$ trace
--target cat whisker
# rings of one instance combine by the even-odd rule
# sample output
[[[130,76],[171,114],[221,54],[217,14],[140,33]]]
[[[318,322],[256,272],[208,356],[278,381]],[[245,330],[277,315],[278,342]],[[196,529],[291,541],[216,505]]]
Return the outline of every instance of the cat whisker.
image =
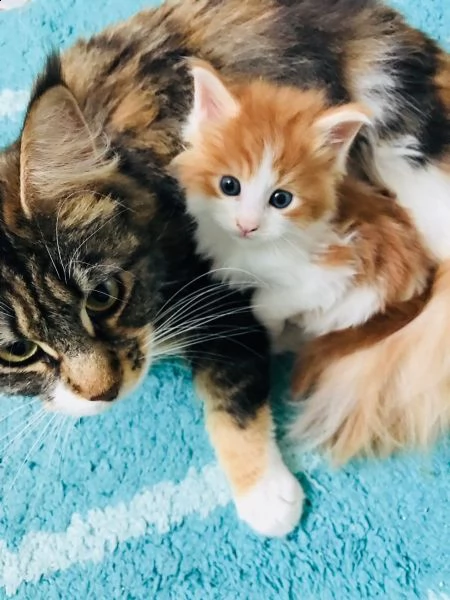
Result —
[[[64,205],[65,204],[61,203],[58,209],[55,222],[55,238],[57,250],[61,267],[63,271],[65,284],[66,283],[67,285],[67,273],[63,262],[59,240],[59,220],[61,211]]]
[[[23,423],[19,423],[14,427],[8,430],[7,433],[0,438],[0,443],[4,441],[10,437],[12,435],[13,435],[25,425]],[[32,414],[25,424],[26,424],[36,417],[36,418],[41,414],[43,414],[44,410],[45,409],[41,408],[37,412]]]
[[[42,430],[37,437],[37,438],[30,448],[25,457],[25,458],[19,467],[10,485],[5,493],[4,497],[7,497],[12,490],[19,477],[29,460],[33,452],[40,447],[49,428],[52,423],[53,423],[57,416],[58,415],[54,414],[50,418]]]
[[[61,445],[60,460],[59,469],[61,472],[62,463],[63,459],[66,454],[67,448],[69,441],[70,435],[73,431],[75,427],[77,420],[73,418],[69,417],[65,421],[67,425],[63,440]]]
[[[155,353],[158,353],[159,348],[164,348],[165,345],[171,349],[175,347],[180,350],[192,346],[204,343],[208,341],[212,341],[220,339],[232,339],[236,336],[242,335],[245,332],[250,332],[255,329],[248,327],[246,328],[231,328],[227,331],[221,329],[219,333],[210,332],[203,335],[196,335],[190,338],[187,336],[179,336],[181,339],[176,340],[178,336],[169,336],[158,341],[153,347]],[[175,345],[167,344],[171,339],[175,339]]]
[[[207,325],[222,318],[251,311],[251,306],[239,309],[220,312],[208,317],[202,316],[196,319],[191,319],[180,324],[179,329],[175,328],[172,333],[166,334],[163,325],[160,330],[156,330],[156,332],[152,339],[149,343],[156,343],[186,334],[190,332],[194,332],[199,333],[205,325]],[[224,328],[220,327],[219,331],[224,332]],[[239,328],[239,331],[244,331],[244,328]]]
[[[234,303],[223,304],[223,298],[235,297],[235,293],[227,284],[221,284],[226,292],[224,295],[222,287],[212,286],[198,290],[188,295],[170,307],[161,315],[153,320],[156,325],[164,316],[168,317],[164,323],[166,325],[170,323],[177,317],[177,320],[181,320],[187,312],[191,316],[196,314],[200,317],[207,315],[209,310],[220,302],[222,306],[232,305]],[[193,307],[199,304],[205,297],[208,301],[208,304],[201,303],[201,306],[193,311]]]
[[[171,315],[170,310],[166,310],[164,314],[159,317],[155,318],[154,323],[157,325],[162,318],[168,316],[164,323],[167,325],[174,321],[182,319],[187,313],[191,316],[196,314],[199,309],[193,312],[193,308],[199,304],[206,297],[209,302],[206,305],[202,303],[200,309],[203,315],[206,314],[206,310],[210,309],[214,306],[223,301],[223,299],[235,295],[235,293],[226,286],[227,293],[223,294],[223,290],[215,287],[197,292],[190,297],[188,296],[181,302],[176,304],[181,307],[175,306],[170,309],[174,311]]]
[[[203,298],[206,296],[208,300],[212,300],[216,296],[224,290],[218,289],[214,286],[212,286],[203,290],[197,290],[191,294],[188,295],[184,298],[178,301],[173,305],[168,308],[154,319],[154,323],[157,324],[164,319],[166,324],[176,319],[182,318],[186,313],[191,312],[193,307]],[[224,289],[229,289],[226,285]]]
[[[205,343],[211,341],[224,338],[224,335],[210,335],[203,338],[196,338],[184,341],[178,344],[171,345],[157,349],[152,355],[153,359],[156,360],[170,356],[179,356],[182,358],[187,358],[188,356],[192,356],[191,348]],[[226,360],[229,358],[225,355],[221,356],[217,354],[201,350],[196,353],[198,358],[203,358],[209,355],[212,359],[221,359]],[[231,335],[228,339],[233,342],[245,348],[253,353],[257,356],[261,356],[258,352],[242,343],[242,342]],[[242,334],[242,330],[236,330],[236,336]]]
[[[158,311],[155,317],[155,321],[159,317],[161,313],[166,307],[168,305],[187,288],[195,283],[204,277],[208,277],[208,273],[203,273],[186,283],[180,288],[177,289],[161,307]],[[180,301],[186,300],[186,296],[183,295]],[[198,290],[196,290],[192,293],[194,293]],[[214,284],[209,284],[212,285]],[[189,293],[188,296],[189,298]]]
[[[6,420],[10,419],[13,415],[20,411],[27,409],[35,402],[35,401],[34,397],[19,406],[14,408],[14,409],[5,415],[0,419],[0,424],[1,424]]]
[[[1,313],[8,317],[12,317],[13,315],[13,314],[9,306],[8,306],[4,303],[1,300],[0,303],[0,308],[3,309]]]
[[[43,408],[35,417],[31,419],[27,422],[23,428],[13,439],[8,442],[0,452],[0,463],[4,465],[9,457],[14,448],[18,445],[20,446],[29,436],[41,426],[42,422],[48,414]]]
[[[86,271],[90,271],[99,269],[103,267],[109,276],[110,271],[115,273],[119,271],[119,272],[132,275],[134,274],[130,271],[122,268],[117,265],[115,265],[104,263],[97,263],[93,264],[85,261],[77,260],[73,260],[73,264],[83,265]]]
[[[80,251],[85,244],[96,235],[105,227],[112,221],[125,212],[126,212],[124,208],[114,213],[107,219],[102,223],[89,235],[79,244],[72,254],[68,264],[69,273],[72,273],[72,265],[73,261]]]
[[[40,226],[38,221],[36,219],[36,225],[40,235],[41,240],[47,253],[49,257],[55,272],[59,280],[60,279],[61,281],[61,277],[55,261],[46,241],[45,237]]]
[[[66,422],[70,418],[64,415],[57,414],[58,419],[53,430],[52,430],[51,434],[56,433],[55,440],[51,453],[49,454],[49,458],[47,466],[47,471],[50,471],[52,461],[58,444],[61,438],[63,428]]]
[[[249,276],[251,280],[250,283],[257,282],[264,286],[267,284],[251,273],[243,269],[228,267],[222,267],[220,268],[213,269],[196,277],[185,284],[174,293],[163,305],[157,313],[156,318],[163,311],[166,306],[187,288],[204,278],[210,278],[212,275],[220,273],[224,271],[229,271],[240,272]],[[218,281],[211,283],[208,287],[212,286],[215,288],[221,286],[229,288],[231,287],[225,282]],[[184,301],[187,297],[183,296],[182,300]]]
[[[46,471],[41,473],[38,479],[38,487],[34,490],[33,497],[33,501],[29,507],[29,513],[32,515],[37,513],[35,509],[42,496],[42,491],[44,483],[44,477],[45,473],[49,474],[54,452],[55,452],[58,441],[59,436],[61,432],[62,426],[64,422],[65,416],[57,414],[55,419],[48,433],[47,437],[52,438],[56,434],[52,452],[49,455],[49,459],[47,465]]]
[[[202,331],[201,327],[198,327],[196,322],[192,323],[186,323],[185,325],[167,332],[163,332],[157,337],[152,338],[149,342],[148,345],[156,346],[168,343],[170,340],[185,339],[202,339],[206,336],[209,336],[227,338],[235,334],[241,334],[244,332],[256,331],[257,329],[253,327],[239,327],[231,326],[225,327],[219,326],[215,329],[213,325],[209,327],[207,331]],[[192,334],[191,338],[188,337]]]

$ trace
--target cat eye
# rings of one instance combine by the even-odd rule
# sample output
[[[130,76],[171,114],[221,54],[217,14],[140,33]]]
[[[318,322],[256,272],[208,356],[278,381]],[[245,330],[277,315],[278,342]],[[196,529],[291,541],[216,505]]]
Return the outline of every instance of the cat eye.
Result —
[[[38,345],[28,340],[21,340],[0,348],[0,360],[9,363],[19,364],[28,361],[36,355],[39,349]]]
[[[277,209],[283,209],[287,207],[291,204],[293,200],[293,196],[290,192],[283,190],[276,190],[270,198],[269,203],[272,206]]]
[[[96,313],[103,313],[110,312],[121,300],[120,294],[121,290],[119,283],[116,279],[112,278],[98,285],[86,298],[85,304],[87,312]]]
[[[241,191],[241,187],[240,183],[238,179],[232,176],[223,176],[220,181],[220,188],[223,193],[228,196],[238,196]]]

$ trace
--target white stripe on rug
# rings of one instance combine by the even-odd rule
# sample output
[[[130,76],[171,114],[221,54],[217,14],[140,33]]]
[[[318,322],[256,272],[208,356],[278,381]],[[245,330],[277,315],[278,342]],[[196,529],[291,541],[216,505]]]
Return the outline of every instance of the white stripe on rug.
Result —
[[[69,527],[62,533],[32,532],[25,535],[17,551],[9,551],[5,542],[0,539],[0,586],[4,587],[8,596],[14,595],[23,582],[37,582],[41,577],[86,561],[100,562],[122,542],[153,532],[163,534],[192,514],[205,518],[215,509],[228,503],[231,497],[222,472],[216,464],[206,465],[200,472],[190,468],[185,479],[178,484],[168,481],[159,483],[152,488],[139,493],[127,504],[123,503],[101,509],[90,510],[84,518],[77,513],[72,516]]]
[[[27,104],[29,97],[29,91],[25,90],[17,90],[5,89],[0,91],[0,118],[13,118],[26,109]]]

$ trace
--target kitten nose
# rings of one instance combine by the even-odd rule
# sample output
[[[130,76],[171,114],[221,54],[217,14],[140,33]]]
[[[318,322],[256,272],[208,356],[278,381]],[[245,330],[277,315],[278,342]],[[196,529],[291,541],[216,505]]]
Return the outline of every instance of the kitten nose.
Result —
[[[243,222],[239,220],[238,219],[236,223],[240,232],[243,237],[247,237],[251,232],[257,231],[258,227],[258,225],[253,222]]]
[[[108,402],[116,399],[119,393],[120,387],[120,383],[114,383],[110,388],[99,394],[90,398],[91,401],[104,401]]]

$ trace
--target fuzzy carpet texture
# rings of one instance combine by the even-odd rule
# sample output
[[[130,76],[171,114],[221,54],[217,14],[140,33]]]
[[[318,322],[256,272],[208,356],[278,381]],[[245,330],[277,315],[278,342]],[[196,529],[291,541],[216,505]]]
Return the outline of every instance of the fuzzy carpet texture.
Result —
[[[298,473],[308,497],[308,506],[300,527],[286,540],[267,540],[259,538],[237,521],[228,491],[204,432],[201,406],[194,396],[190,373],[185,364],[175,361],[154,366],[139,392],[102,417],[77,421],[39,416],[39,404],[5,398],[0,402],[0,598],[27,600],[151,599],[200,600],[403,600],[450,600],[450,439],[443,440],[429,455],[405,455],[382,462],[358,461],[335,473],[319,455],[300,456],[293,448],[284,447],[289,464]],[[50,47],[65,47],[81,35],[87,35],[150,4],[148,0],[32,0],[21,8],[0,11],[0,145],[5,145],[17,135],[32,80]],[[416,24],[450,47],[450,0],[397,0],[396,5]],[[284,394],[283,368],[279,368],[279,388],[275,393]],[[6,9],[13,0],[0,0],[0,8]]]

